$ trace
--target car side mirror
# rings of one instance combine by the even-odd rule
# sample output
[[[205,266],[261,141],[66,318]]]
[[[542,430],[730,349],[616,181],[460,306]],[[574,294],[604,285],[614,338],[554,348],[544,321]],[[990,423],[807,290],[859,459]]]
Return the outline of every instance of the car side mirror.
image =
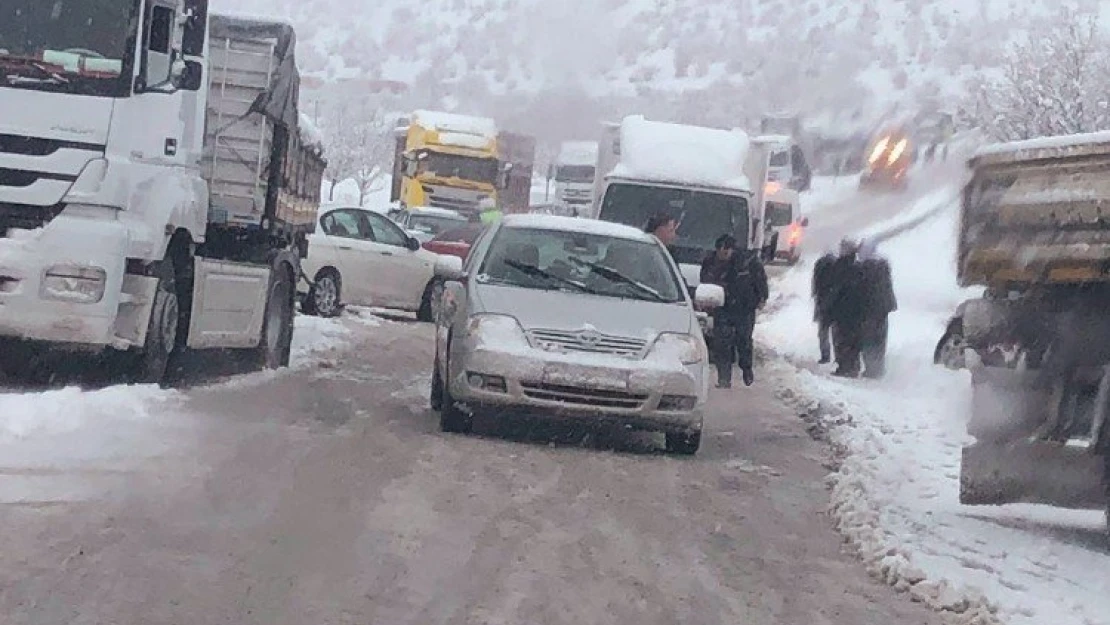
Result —
[[[709,310],[719,308],[723,306],[725,302],[725,291],[721,286],[712,284],[700,284],[695,291],[695,305],[698,309],[705,310]]]
[[[411,235],[407,237],[406,244],[407,249],[414,252],[420,250],[422,246],[419,240]]]
[[[439,255],[436,260],[434,268],[435,276],[448,281],[460,280],[464,275],[463,264],[463,260],[457,256],[449,255]]]
[[[810,223],[809,218],[807,217],[803,217],[801,221],[801,226],[804,227],[808,227]]]

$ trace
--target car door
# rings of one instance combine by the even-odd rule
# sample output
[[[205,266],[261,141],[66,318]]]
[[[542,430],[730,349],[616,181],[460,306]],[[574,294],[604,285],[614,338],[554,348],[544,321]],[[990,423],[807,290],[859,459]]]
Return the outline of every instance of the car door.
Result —
[[[373,232],[367,225],[362,215],[364,211],[354,208],[337,210],[330,212],[322,224],[334,250],[335,265],[339,271],[342,282],[342,298],[345,304],[370,305],[376,304],[374,290],[375,265],[378,261],[378,249],[373,239]]]
[[[381,265],[383,270],[379,277],[384,290],[389,293],[390,305],[407,310],[416,310],[420,306],[426,286],[434,274],[434,255],[422,249],[413,250],[409,248],[409,236],[398,226],[380,214],[367,211],[366,216],[373,231],[382,260]]]

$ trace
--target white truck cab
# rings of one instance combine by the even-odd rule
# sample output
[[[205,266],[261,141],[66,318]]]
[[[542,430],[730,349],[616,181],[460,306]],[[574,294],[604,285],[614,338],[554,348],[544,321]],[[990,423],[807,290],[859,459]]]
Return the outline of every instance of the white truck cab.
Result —
[[[598,143],[589,141],[569,141],[561,143],[558,155],[549,172],[549,180],[553,179],[555,184],[555,204],[562,214],[570,216],[584,216],[591,212],[598,154]]]
[[[664,212],[679,219],[678,239],[671,250],[691,290],[700,285],[700,266],[721,234],[732,234],[741,248],[758,250],[764,247],[763,198],[769,154],[764,146],[751,143],[744,131],[718,129],[650,121],[641,116],[630,116],[618,124],[606,124],[599,147],[598,178],[594,214],[600,219],[642,228],[653,215]]]
[[[134,356],[134,380],[161,382],[172,353],[188,348],[239,348],[252,350],[267,367],[288,363],[296,282],[306,234],[312,230],[324,163],[319,142],[300,125],[292,27],[276,22],[209,16],[207,0],[55,0],[9,0],[0,9],[0,362],[30,346],[32,353],[50,345],[98,351],[110,348]]]

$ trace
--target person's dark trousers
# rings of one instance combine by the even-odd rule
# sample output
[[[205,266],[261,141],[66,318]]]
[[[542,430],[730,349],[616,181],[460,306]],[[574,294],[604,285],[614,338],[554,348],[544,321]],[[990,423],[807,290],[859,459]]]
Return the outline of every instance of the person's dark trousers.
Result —
[[[862,324],[857,321],[848,323],[842,322],[835,323],[833,329],[833,336],[837,361],[837,369],[834,375],[846,377],[858,377],[860,373],[861,363]]]
[[[753,338],[756,316],[756,310],[739,312],[735,317],[736,334],[735,339],[738,366],[742,371],[750,373],[753,369],[754,353],[754,343]]]
[[[877,379],[885,376],[885,360],[888,331],[888,319],[885,315],[878,319],[870,319],[864,326],[862,336],[862,348],[861,353],[864,366],[864,377]]]
[[[818,337],[820,353],[820,359],[822,364],[831,362],[832,358],[832,341],[831,337],[832,331],[832,322],[826,319],[821,319],[818,323]]]
[[[714,320],[711,354],[712,362],[716,366],[718,374],[718,385],[724,387],[731,386],[736,340],[736,328],[733,320],[723,315],[717,315]]]

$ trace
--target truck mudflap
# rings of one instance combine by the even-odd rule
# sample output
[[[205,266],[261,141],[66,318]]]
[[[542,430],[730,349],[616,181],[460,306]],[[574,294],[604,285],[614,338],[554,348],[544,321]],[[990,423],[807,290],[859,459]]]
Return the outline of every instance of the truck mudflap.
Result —
[[[1010,443],[978,443],[965,447],[962,452],[960,484],[960,503],[967,505],[999,505],[1011,503],[1034,503],[1074,509],[1102,509],[1107,503],[1106,491],[1103,485],[1104,459],[1093,454],[1084,446],[1030,440]]]
[[[214,348],[250,348],[259,346],[266,307],[267,292],[270,280],[271,267],[258,265],[203,258],[197,257],[195,261],[195,279],[188,347],[195,349]]]

